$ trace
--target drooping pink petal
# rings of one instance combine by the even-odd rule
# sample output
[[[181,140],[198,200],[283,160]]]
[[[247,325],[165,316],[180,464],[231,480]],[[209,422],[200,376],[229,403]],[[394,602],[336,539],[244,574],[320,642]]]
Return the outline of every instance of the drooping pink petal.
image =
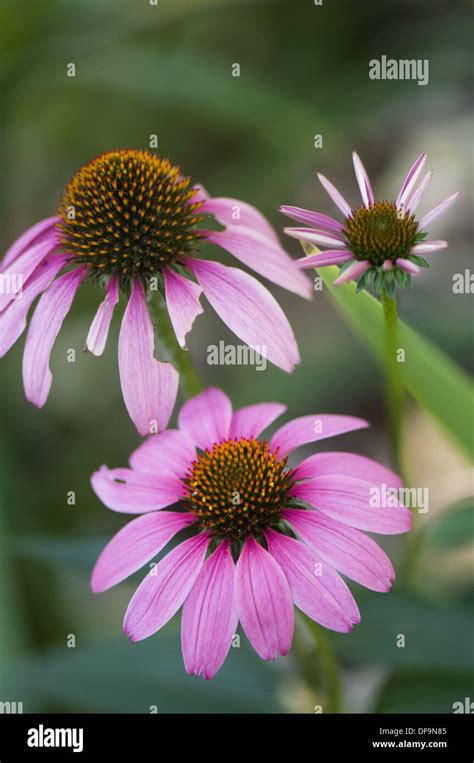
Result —
[[[227,395],[217,388],[210,387],[184,403],[178,415],[178,422],[180,430],[188,439],[192,443],[203,450],[212,449],[213,445],[228,438],[232,419],[232,405]]]
[[[292,597],[286,578],[277,561],[250,536],[245,542],[236,566],[235,597],[238,615],[245,634],[261,658],[266,660],[275,659],[279,654],[284,655],[290,650],[294,625],[294,615]]]
[[[371,263],[368,261],[358,261],[351,265],[342,273],[334,280],[334,285],[338,285],[346,283],[352,280],[356,280],[362,276],[371,266]]]
[[[199,285],[173,271],[167,267],[164,272],[164,276],[166,299],[167,306],[171,322],[179,344],[184,348],[186,343],[186,335],[191,329],[196,317],[204,311],[199,300],[203,290]]]
[[[287,406],[277,403],[261,403],[244,407],[235,411],[233,415],[230,430],[229,437],[237,439],[242,437],[246,438],[257,437],[272,423],[286,411]]]
[[[194,445],[182,432],[172,429],[168,429],[158,434],[150,436],[131,454],[129,461],[130,467],[139,472],[154,474],[170,472],[178,477],[184,477],[191,463],[196,457],[196,451]]]
[[[63,322],[70,308],[77,290],[88,272],[86,267],[79,267],[57,278],[42,295],[32,317],[27,336],[23,358],[23,382],[27,399],[40,408],[45,404],[52,384],[52,376],[49,366],[51,352]]]
[[[223,226],[241,226],[245,228],[249,228],[261,233],[279,245],[279,240],[275,231],[267,219],[253,206],[243,201],[232,198],[224,197],[213,197],[206,200],[199,210],[199,214],[203,213],[213,215]]]
[[[309,210],[293,206],[284,205],[280,207],[280,211],[285,215],[291,218],[319,229],[327,230],[329,232],[341,233],[344,228],[343,224],[331,217],[327,215]]]
[[[6,268],[21,254],[29,247],[40,242],[45,234],[49,234],[55,223],[59,221],[58,217],[54,216],[42,220],[27,229],[9,248],[0,264],[0,272]]]
[[[295,265],[295,261],[284,251],[279,242],[269,238],[258,231],[243,227],[229,226],[223,231],[208,231],[202,232],[206,239],[229,252],[245,265],[274,283],[302,297],[311,298],[312,294],[311,284]]]
[[[445,199],[433,208],[421,218],[419,225],[420,229],[424,229],[437,217],[442,214],[453,205],[459,196],[461,192],[456,192]]]
[[[412,247],[411,253],[421,255],[441,250],[446,249],[448,245],[447,241],[441,240],[433,240],[431,241],[426,241],[419,243]]]
[[[301,228],[287,227],[283,229],[286,234],[293,238],[314,243],[320,246],[336,248],[343,248],[347,247],[347,242],[340,236],[333,233],[329,233],[312,228]]]
[[[131,295],[123,317],[119,339],[119,366],[121,385],[124,399],[128,412],[140,434],[145,435],[166,429],[175,403],[179,381],[179,375],[169,363],[161,363],[154,358],[154,332],[153,325],[146,302],[143,286],[139,279],[134,279]]]
[[[12,279],[21,279],[23,287],[27,284],[28,280],[40,263],[42,263],[55,247],[55,243],[52,243],[51,238],[47,237],[46,240],[31,246],[23,252],[6,267],[2,270],[2,280],[6,280],[9,276]],[[16,294],[6,291],[0,292],[0,311],[3,311],[12,300],[16,298]]]
[[[355,417],[326,414],[316,414],[297,418],[285,424],[275,432],[270,442],[270,447],[273,452],[278,448],[280,457],[284,456],[296,448],[302,445],[368,427],[369,425],[367,421]]]
[[[120,530],[105,547],[101,553],[93,569],[91,580],[91,586],[94,593],[105,591],[134,573],[159,553],[177,532],[188,526],[195,520],[191,513],[160,511],[141,516],[131,521]]]
[[[296,260],[295,264],[302,269],[309,269],[332,265],[342,264],[352,259],[354,255],[348,250],[344,250],[329,250],[319,253],[301,258]]]
[[[421,153],[412,166],[405,178],[396,200],[396,206],[398,207],[405,206],[409,201],[410,197],[414,190],[416,184],[427,158],[427,153]]]
[[[302,539],[321,559],[343,574],[369,589],[382,592],[388,591],[395,576],[394,570],[388,557],[382,549],[369,537],[365,533],[342,524],[323,515],[318,511],[296,510],[292,509],[284,511],[284,516]]]
[[[352,155],[354,168],[363,203],[367,208],[374,204],[374,196],[370,180],[364,166],[357,153],[354,151]]]
[[[27,315],[32,304],[38,295],[45,291],[53,279],[62,268],[66,259],[66,255],[53,255],[38,266],[35,272],[30,278],[22,294],[21,298],[13,300],[0,315],[0,358],[4,356],[22,334],[27,324]]]
[[[184,493],[182,484],[179,478],[169,472],[151,474],[124,468],[108,469],[105,465],[91,476],[91,483],[94,491],[103,504],[114,511],[133,514],[154,511],[167,507],[180,500]]]
[[[96,356],[102,355],[106,345],[109,330],[115,307],[119,300],[119,286],[117,276],[112,276],[107,283],[105,290],[105,297],[103,301],[100,305],[90,327],[86,342],[86,348]]]
[[[300,360],[295,338],[290,325],[284,313],[270,292],[251,276],[238,269],[225,266],[219,263],[192,258],[186,258],[186,264],[195,275],[202,286],[207,298],[221,318],[237,336],[263,356],[282,369],[291,372]]]
[[[332,200],[341,211],[347,219],[351,214],[351,208],[345,199],[335,187],[326,177],[319,173],[317,173],[320,182]]]
[[[203,202],[209,199],[210,197],[207,191],[202,184],[198,183],[193,186],[194,193],[189,202],[191,204],[195,204],[199,202]]]
[[[325,452],[312,455],[303,461],[295,469],[295,480],[309,479],[330,474],[343,474],[349,477],[358,477],[376,484],[383,484],[398,489],[403,487],[403,481],[399,476],[386,467],[369,458],[357,454],[346,452]]]
[[[388,498],[388,494],[381,485],[354,477],[347,477],[343,474],[332,474],[318,477],[295,485],[291,488],[291,495],[305,501],[326,515],[340,522],[359,529],[382,534],[397,534],[407,532],[411,526],[411,512],[403,506],[396,493]]]
[[[234,597],[235,566],[231,555],[229,542],[225,539],[205,562],[191,592],[185,602],[183,608],[181,630],[182,650],[186,671],[192,675],[199,676],[201,672],[206,681],[212,679],[222,665],[227,655],[237,628],[238,620]]]
[[[425,176],[421,182],[416,190],[414,191],[409,200],[405,205],[406,211],[411,214],[414,214],[420,203],[431,181],[434,172],[430,170]]]
[[[396,263],[402,270],[414,276],[418,276],[421,271],[420,267],[414,263],[404,258],[397,258]]]
[[[206,532],[185,541],[172,550],[149,572],[136,591],[130,602],[125,615],[123,627],[125,633],[134,642],[147,638],[165,625],[183,604],[193,587],[202,567],[210,539]]]
[[[349,632],[352,628],[352,624],[360,622],[360,614],[353,596],[344,582],[328,563],[324,562],[302,542],[268,529],[265,533],[270,554],[274,557],[282,569],[288,581],[295,605],[311,618],[325,627],[342,632]]]
[[[385,272],[390,272],[393,268],[393,263],[391,260],[387,259],[383,262],[382,269]]]

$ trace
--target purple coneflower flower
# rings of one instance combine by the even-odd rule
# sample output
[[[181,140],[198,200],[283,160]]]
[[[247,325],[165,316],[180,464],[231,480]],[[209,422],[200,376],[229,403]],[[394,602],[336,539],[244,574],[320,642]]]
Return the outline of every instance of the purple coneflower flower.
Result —
[[[281,246],[271,226],[256,209],[242,201],[228,198],[209,198],[201,186],[192,186],[190,179],[182,176],[179,167],[146,151],[123,150],[104,153],[81,168],[66,187],[57,216],[46,218],[29,229],[10,247],[0,266],[2,284],[21,282],[22,294],[3,287],[0,294],[0,358],[9,350],[25,329],[28,311],[36,297],[42,294],[30,322],[23,359],[23,376],[26,398],[40,408],[46,403],[52,380],[49,361],[53,345],[78,289],[86,279],[92,279],[104,289],[104,296],[87,335],[86,348],[95,355],[103,354],[113,313],[122,289],[128,300],[122,322],[119,341],[119,362],[122,391],[130,415],[142,436],[166,428],[176,396],[179,376],[169,363],[159,363],[154,357],[154,332],[146,297],[156,288],[164,295],[172,324],[181,347],[195,319],[202,311],[200,296],[202,291],[221,318],[245,342],[255,347],[276,365],[290,372],[299,361],[297,345],[287,318],[271,293],[254,278],[242,270],[194,257],[199,244],[207,241],[223,248],[259,274],[297,294],[310,298],[311,285]],[[196,227],[209,216],[225,227],[220,230],[206,230]]]
[[[402,480],[390,470],[367,458],[345,452],[325,452],[310,456],[293,469],[287,464],[288,455],[301,445],[366,427],[368,422],[357,418],[327,414],[300,417],[280,427],[268,441],[261,434],[286,408],[278,403],[255,404],[235,411],[225,393],[212,387],[185,403],[178,416],[178,427],[150,437],[130,456],[130,468],[109,469],[104,466],[92,476],[93,489],[106,506],[118,512],[142,514],[120,530],[100,554],[92,575],[92,590],[100,593],[123,580],[154,558],[180,530],[190,536],[176,544],[148,573],[130,601],[124,620],[124,632],[135,642],[155,634],[183,605],[181,633],[186,672],[212,679],[225,660],[239,621],[250,642],[262,659],[273,659],[288,652],[293,639],[294,605],[323,626],[346,633],[360,620],[357,604],[339,572],[374,591],[388,591],[395,573],[387,555],[364,531],[393,535],[410,530],[411,512],[395,499]],[[373,508],[369,493],[383,484],[396,492],[389,508]],[[177,510],[158,511],[177,503]]]
[[[289,227],[284,230],[287,234],[302,241],[314,244],[327,250],[297,260],[299,267],[307,269],[331,265],[341,265],[341,271],[334,283],[339,284],[352,280],[357,281],[358,290],[368,286],[378,294],[384,286],[389,296],[393,296],[395,286],[408,287],[411,283],[411,276],[418,276],[421,267],[430,267],[423,255],[447,248],[447,242],[440,240],[426,240],[428,225],[455,202],[460,193],[453,193],[418,220],[414,215],[433,175],[431,170],[418,182],[428,154],[422,153],[410,169],[395,201],[376,201],[366,170],[357,153],[353,152],[354,169],[364,205],[353,209],[327,178],[318,173],[319,181],[345,217],[342,223],[327,215],[292,206],[281,206],[281,211],[289,217],[311,226],[300,228]]]

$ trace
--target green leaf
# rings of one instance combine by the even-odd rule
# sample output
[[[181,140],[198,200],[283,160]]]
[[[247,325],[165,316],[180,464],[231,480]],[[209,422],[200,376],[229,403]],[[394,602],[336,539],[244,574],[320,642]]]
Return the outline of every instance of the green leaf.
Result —
[[[473,499],[467,499],[447,508],[426,527],[423,537],[425,546],[430,549],[446,549],[463,545],[472,544],[474,537],[474,503]]]
[[[471,696],[474,679],[473,674],[438,671],[396,671],[385,683],[379,693],[375,705],[370,712],[377,713],[452,713],[456,708],[465,707],[465,698]],[[427,725],[418,722],[418,726]]]
[[[428,268],[430,267],[430,265],[426,259],[421,256],[412,254],[406,259],[408,259],[414,263],[421,267]]]
[[[474,444],[471,413],[474,400],[472,383],[466,373],[439,349],[400,320],[399,325],[399,345],[405,349],[405,362],[400,364],[402,374],[406,388],[419,404],[429,411],[455,439],[469,455],[473,456]],[[356,293],[356,284],[350,283],[334,287],[333,282],[339,273],[335,266],[320,269],[319,273],[341,312],[354,332],[363,340],[382,363],[385,350],[385,332],[381,304],[367,292]]]

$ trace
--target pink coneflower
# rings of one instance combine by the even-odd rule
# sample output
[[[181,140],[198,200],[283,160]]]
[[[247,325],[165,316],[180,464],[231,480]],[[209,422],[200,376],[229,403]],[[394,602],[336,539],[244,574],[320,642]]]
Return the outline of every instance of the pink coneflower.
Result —
[[[447,242],[440,240],[426,240],[428,225],[455,202],[460,193],[452,194],[428,212],[419,220],[415,219],[415,212],[433,176],[430,170],[418,184],[428,154],[422,153],[410,169],[395,201],[376,201],[371,184],[366,171],[358,155],[354,151],[353,156],[354,169],[364,205],[353,209],[327,178],[318,173],[319,180],[344,217],[343,223],[327,215],[292,206],[281,206],[281,211],[289,217],[311,226],[300,228],[289,227],[284,230],[290,236],[326,249],[322,252],[297,260],[299,267],[306,269],[331,265],[341,265],[341,271],[334,283],[339,284],[352,280],[357,281],[359,291],[366,286],[378,294],[384,287],[389,297],[393,295],[396,286],[407,287],[411,285],[411,276],[418,276],[421,267],[430,267],[422,255],[447,248]]]
[[[172,325],[181,347],[195,319],[202,311],[200,296],[202,291],[225,323],[243,340],[289,373],[299,361],[297,345],[287,318],[272,295],[257,280],[242,270],[195,257],[198,245],[207,241],[223,248],[259,274],[297,294],[310,298],[311,285],[281,246],[270,224],[256,209],[242,201],[228,198],[209,198],[201,186],[192,186],[190,179],[182,176],[178,167],[146,151],[122,150],[102,154],[81,168],[66,187],[57,216],[47,218],[26,231],[8,250],[0,267],[3,284],[22,282],[23,294],[3,288],[0,297],[0,357],[6,353],[25,330],[28,311],[37,296],[42,295],[30,322],[23,359],[23,376],[26,398],[40,408],[46,403],[52,381],[49,360],[53,345],[80,285],[89,278],[104,290],[104,296],[87,335],[86,348],[95,355],[103,354],[114,309],[122,290],[128,300],[122,322],[119,341],[119,362],[121,385],[128,412],[142,435],[166,428],[176,395],[179,376],[169,363],[159,363],[154,357],[154,332],[146,298],[157,289],[165,297]],[[196,227],[210,217],[225,227],[220,230],[207,230]]]
[[[179,427],[148,438],[130,457],[130,468],[109,469],[104,466],[92,476],[93,489],[106,506],[118,512],[142,514],[120,530],[100,554],[92,575],[92,590],[99,593],[122,581],[151,560],[183,529],[189,537],[179,542],[148,573],[130,601],[124,620],[124,632],[135,642],[155,634],[183,605],[181,634],[186,672],[212,679],[225,660],[239,621],[250,642],[262,659],[274,659],[290,650],[294,623],[294,605],[324,627],[346,633],[360,620],[357,604],[338,572],[373,590],[388,591],[395,574],[387,555],[364,531],[386,534],[404,533],[410,528],[411,514],[393,495],[402,485],[398,476],[370,459],[345,452],[325,452],[310,456],[291,469],[286,458],[299,446],[366,427],[368,422],[354,417],[322,414],[298,418],[280,427],[268,441],[261,434],[286,408],[276,402],[251,405],[233,412],[231,402],[223,392],[211,387],[183,405],[178,418]],[[391,508],[373,508],[372,491],[383,485],[392,490]],[[178,503],[176,511],[157,511]]]

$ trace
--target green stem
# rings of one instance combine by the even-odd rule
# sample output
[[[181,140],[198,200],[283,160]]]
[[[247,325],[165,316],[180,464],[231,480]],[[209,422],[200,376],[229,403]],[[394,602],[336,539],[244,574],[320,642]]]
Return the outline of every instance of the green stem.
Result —
[[[331,644],[324,629],[308,617],[299,612],[303,624],[306,630],[310,634],[313,644],[313,648],[308,648],[301,637],[295,639],[294,646],[297,648],[293,651],[299,666],[300,673],[307,684],[319,694],[323,690],[326,700],[322,711],[332,713],[340,713],[342,705],[342,693],[338,662]]]
[[[398,327],[397,302],[396,297],[389,297],[383,288],[382,293],[382,303],[386,334],[385,373],[386,402],[388,413],[391,435],[394,462],[399,473],[403,474],[401,452],[401,444],[404,396],[403,383],[399,364],[397,360],[398,342]]]

